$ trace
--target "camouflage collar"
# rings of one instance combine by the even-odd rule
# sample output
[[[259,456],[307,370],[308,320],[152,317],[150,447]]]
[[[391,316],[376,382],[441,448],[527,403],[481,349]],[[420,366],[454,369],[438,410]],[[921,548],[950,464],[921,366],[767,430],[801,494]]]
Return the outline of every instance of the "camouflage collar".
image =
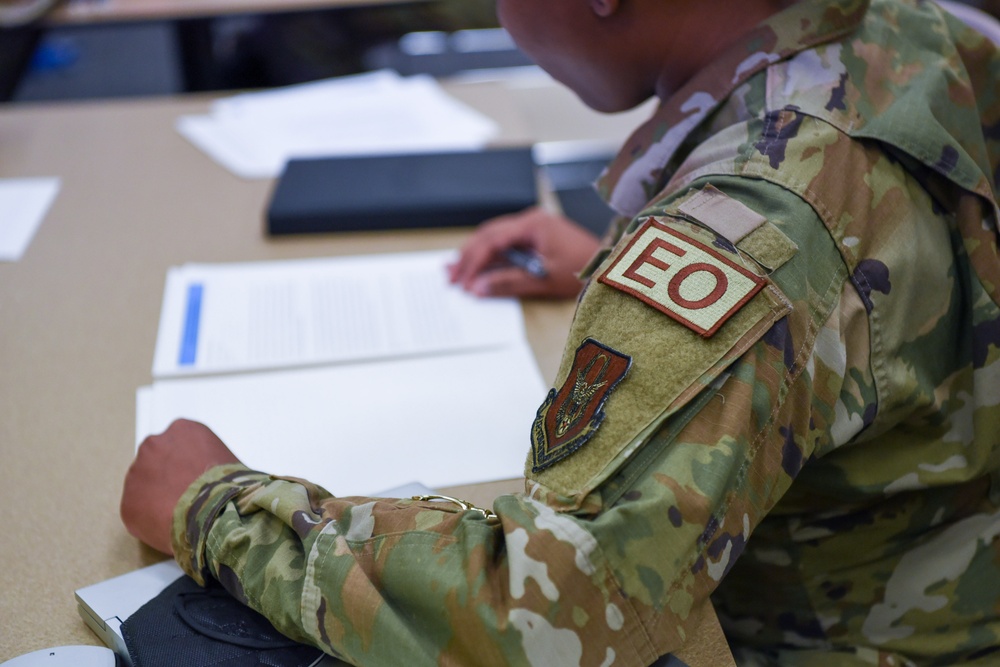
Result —
[[[691,132],[743,82],[771,64],[822,43],[835,40],[859,27],[870,0],[801,0],[760,24],[731,47],[719,58],[689,81],[674,95],[663,101],[653,117],[634,132],[597,183],[600,193],[617,212],[629,218],[634,217],[666,182],[665,167]]]

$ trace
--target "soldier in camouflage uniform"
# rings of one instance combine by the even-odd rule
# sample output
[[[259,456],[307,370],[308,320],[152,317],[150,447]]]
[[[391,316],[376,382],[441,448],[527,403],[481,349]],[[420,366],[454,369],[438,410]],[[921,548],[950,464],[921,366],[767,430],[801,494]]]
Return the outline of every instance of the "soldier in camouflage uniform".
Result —
[[[556,382],[532,424],[525,494],[498,498],[491,512],[434,502],[336,497],[311,484],[246,470],[204,427],[183,421],[144,445],[126,482],[122,516],[135,535],[169,550],[164,523],[148,528],[148,489],[182,458],[219,463],[189,487],[183,475],[164,496],[167,508],[187,488],[175,509],[172,547],[180,564],[195,578],[215,577],[289,635],[360,665],[646,665],[683,644],[701,603],[712,595],[740,663],[814,666],[1000,664],[1000,266],[994,177],[1000,161],[1000,60],[993,45],[929,1],[801,0],[728,43],[706,67],[665,96],[655,116],[635,133],[599,183],[622,220],[585,271],[586,283]],[[590,9],[605,20],[637,0],[592,0]],[[543,25],[552,7],[535,2]],[[482,247],[489,225],[465,253]]]

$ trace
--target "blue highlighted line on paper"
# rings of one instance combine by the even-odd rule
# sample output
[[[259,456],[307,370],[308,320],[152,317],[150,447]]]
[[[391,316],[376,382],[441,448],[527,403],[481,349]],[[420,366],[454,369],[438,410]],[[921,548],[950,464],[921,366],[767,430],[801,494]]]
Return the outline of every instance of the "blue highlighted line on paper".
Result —
[[[178,361],[178,366],[193,366],[196,360],[204,286],[200,283],[193,283],[188,286],[184,325],[180,346]]]

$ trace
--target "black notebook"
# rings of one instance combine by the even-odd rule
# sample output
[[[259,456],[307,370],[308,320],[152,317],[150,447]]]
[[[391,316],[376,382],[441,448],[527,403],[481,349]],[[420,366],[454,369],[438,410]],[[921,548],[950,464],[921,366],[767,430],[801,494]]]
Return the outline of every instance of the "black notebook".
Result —
[[[494,216],[515,212],[536,204],[538,196],[531,148],[510,148],[470,152],[431,153],[290,160],[276,185],[267,212],[267,231],[271,234],[286,234],[462,226],[473,226]]]

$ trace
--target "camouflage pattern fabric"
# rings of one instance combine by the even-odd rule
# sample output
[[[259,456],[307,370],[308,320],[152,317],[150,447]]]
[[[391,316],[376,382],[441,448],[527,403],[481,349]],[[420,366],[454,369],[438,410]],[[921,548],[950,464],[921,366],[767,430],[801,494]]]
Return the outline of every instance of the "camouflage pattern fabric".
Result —
[[[557,380],[532,426],[525,495],[500,497],[489,514],[441,502],[335,497],[311,484],[226,466],[210,471],[190,488],[176,509],[174,543],[180,564],[196,577],[215,577],[286,632],[357,665],[646,665],[684,643],[702,601],[712,596],[741,664],[819,666],[1000,664],[1000,268],[994,176],[1000,162],[1000,59],[993,45],[927,1],[802,0],[758,27],[676,94],[632,137],[602,179],[601,188],[627,222],[592,263]]]

